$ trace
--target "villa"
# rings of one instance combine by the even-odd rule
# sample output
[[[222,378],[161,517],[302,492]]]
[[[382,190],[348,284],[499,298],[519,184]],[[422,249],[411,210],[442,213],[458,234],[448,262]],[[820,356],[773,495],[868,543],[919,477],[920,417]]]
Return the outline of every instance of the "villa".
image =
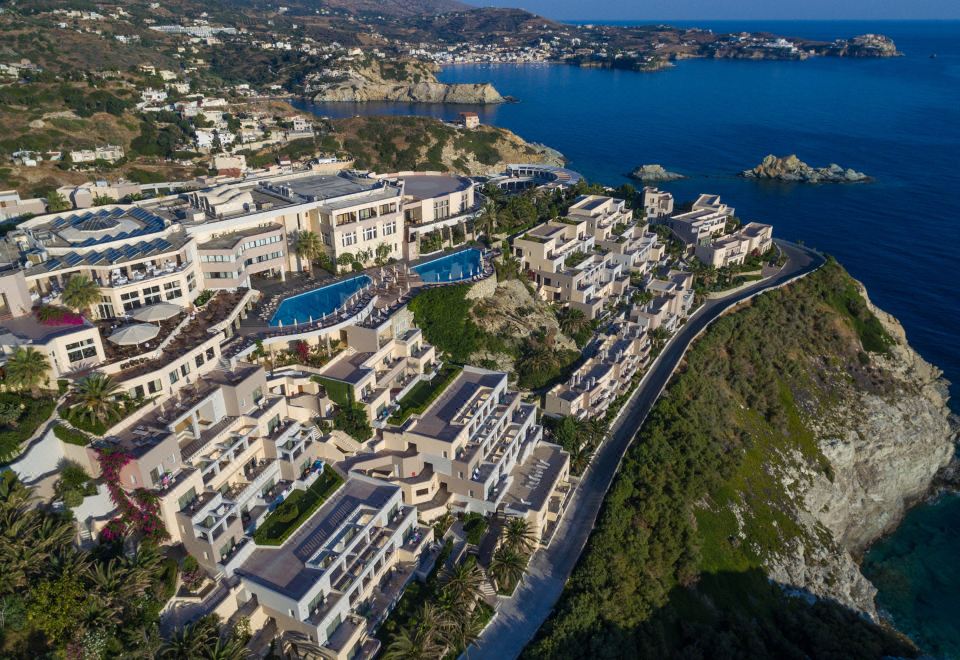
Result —
[[[643,189],[643,202],[645,217],[649,219],[656,219],[672,215],[674,208],[674,199],[672,194],[665,191],[661,191],[655,187],[648,186]]]
[[[661,327],[672,333],[690,313],[694,302],[693,273],[671,269],[665,279],[651,278],[646,282],[646,290],[653,295],[653,299],[645,305],[635,306],[630,310],[629,319],[637,323],[649,332]]]

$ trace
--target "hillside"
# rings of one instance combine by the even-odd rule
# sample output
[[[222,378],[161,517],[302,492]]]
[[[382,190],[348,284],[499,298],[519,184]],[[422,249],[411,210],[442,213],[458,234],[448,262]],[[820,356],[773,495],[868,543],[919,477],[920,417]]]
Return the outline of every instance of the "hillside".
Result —
[[[474,175],[500,173],[508,163],[529,162],[560,164],[562,160],[556,153],[541,146],[529,144],[508,130],[483,125],[475,130],[462,130],[434,119],[422,117],[389,117],[358,117],[332,121],[333,129],[344,150],[356,158],[356,167],[381,172],[391,172],[415,169],[449,171]]]
[[[714,324],[688,353],[685,364],[627,452],[584,553],[554,613],[526,653],[527,657],[808,657],[871,658],[918,655],[909,642],[863,615],[874,616],[873,588],[859,572],[855,559],[866,545],[896,524],[907,506],[925,494],[936,472],[951,459],[955,437],[948,420],[945,386],[937,371],[911,350],[897,321],[873,308],[858,285],[832,260],[820,271],[784,289],[767,294]]]

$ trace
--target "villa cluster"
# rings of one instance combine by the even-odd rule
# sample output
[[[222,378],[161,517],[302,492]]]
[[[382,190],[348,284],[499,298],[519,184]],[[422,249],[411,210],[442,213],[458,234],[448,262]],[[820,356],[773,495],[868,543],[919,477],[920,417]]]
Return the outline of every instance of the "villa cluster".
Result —
[[[66,387],[94,372],[111,377],[128,406],[89,435],[63,410],[43,439],[43,451],[80,464],[88,474],[114,477],[110,498],[92,498],[75,511],[82,541],[109,532],[111,523],[140,505],[119,506],[117,497],[133,497],[218,585],[202,606],[232,622],[245,616],[253,629],[305,638],[329,659],[371,658],[379,651],[375,632],[414,578],[426,579],[441,552],[432,524],[454,514],[525,520],[534,545],[550,544],[572,492],[570,453],[545,439],[536,403],[511,387],[507,372],[444,363],[416,325],[407,303],[420,289],[493,277],[492,252],[472,247],[434,255],[472,239],[480,198],[469,178],[435,173],[403,172],[377,177],[311,172],[180,191],[154,200],[39,216],[20,224],[2,243],[11,261],[0,273],[0,346],[7,361],[27,346],[46,355],[51,375]],[[687,260],[698,257],[711,265],[737,263],[723,251],[763,252],[770,244],[770,227],[753,223],[731,232],[733,212],[714,196],[701,196],[690,211],[674,215],[671,196],[650,188],[644,192],[644,217],[638,218],[624,200],[594,194],[577,197],[565,216],[534,227],[513,240],[510,255],[540,297],[591,323],[585,358],[570,377],[544,393],[541,412],[554,417],[604,418],[618,398],[632,390],[667,335],[682,324],[695,306],[694,278]],[[564,187],[579,176],[562,168],[518,166],[491,183],[510,191],[531,186]],[[352,275],[322,286],[307,274],[321,260],[348,268]],[[321,254],[303,255],[297,243],[308,231],[316,236]],[[78,280],[89,288],[85,316],[73,312]],[[660,223],[684,246],[679,257],[670,254]]]

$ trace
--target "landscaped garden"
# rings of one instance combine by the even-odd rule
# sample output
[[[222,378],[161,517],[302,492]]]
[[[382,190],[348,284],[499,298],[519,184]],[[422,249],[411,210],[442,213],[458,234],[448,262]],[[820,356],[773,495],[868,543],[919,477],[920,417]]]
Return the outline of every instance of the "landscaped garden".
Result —
[[[25,394],[8,392],[1,392],[0,397],[0,461],[12,460],[20,451],[22,446],[51,415],[56,401],[51,397],[40,396],[35,398]]]
[[[421,414],[436,399],[457,376],[463,368],[455,365],[445,365],[432,380],[419,382],[399,401],[397,410],[389,417],[388,422],[394,425],[399,425],[405,422],[413,413]]]
[[[280,545],[328,499],[344,482],[343,478],[332,469],[327,468],[307,490],[295,490],[272,512],[254,533],[254,541],[261,545]]]

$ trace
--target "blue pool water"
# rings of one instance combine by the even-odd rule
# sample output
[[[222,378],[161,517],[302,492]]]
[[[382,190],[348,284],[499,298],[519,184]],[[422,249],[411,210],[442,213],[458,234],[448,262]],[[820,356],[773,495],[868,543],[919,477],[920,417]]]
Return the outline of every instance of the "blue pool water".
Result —
[[[286,327],[299,323],[307,323],[312,319],[317,321],[341,307],[348,298],[370,282],[370,278],[365,275],[355,277],[309,291],[286,299],[278,307],[270,321],[270,326],[277,326],[281,324]]]
[[[412,268],[418,273],[424,282],[438,282],[457,281],[469,278],[479,273],[481,268],[481,252],[476,249],[469,249],[420,264]]]
[[[685,60],[672,70],[651,74],[563,66],[468,65],[445,68],[440,77],[447,82],[493,82],[501,92],[519,98],[519,103],[474,108],[485,122],[511,129],[526,139],[553,146],[570,158],[570,166],[592,180],[617,185],[627,181],[624,174],[640,163],[659,163],[690,178],[661,186],[684,201],[701,192],[719,193],[745,219],[774,223],[776,236],[803,240],[836,256],[869,290],[874,302],[900,319],[913,346],[953,381],[954,409],[960,396],[960,273],[956,264],[960,233],[960,167],[960,21],[875,22],[750,22],[698,23],[715,31],[766,30],[781,34],[827,40],[871,32],[888,33],[905,54],[903,58],[851,60],[825,58],[799,62]],[[960,550],[960,498],[945,498],[913,510],[898,530],[869,553],[864,569],[879,590],[878,603],[901,629],[938,657],[960,658],[960,572],[952,569]],[[872,184],[812,186],[756,182],[737,177],[736,172],[754,166],[766,153],[797,154],[813,166],[838,162],[876,177]],[[453,120],[464,106],[393,104],[328,104],[303,108],[333,117],[360,114],[425,114]]]

